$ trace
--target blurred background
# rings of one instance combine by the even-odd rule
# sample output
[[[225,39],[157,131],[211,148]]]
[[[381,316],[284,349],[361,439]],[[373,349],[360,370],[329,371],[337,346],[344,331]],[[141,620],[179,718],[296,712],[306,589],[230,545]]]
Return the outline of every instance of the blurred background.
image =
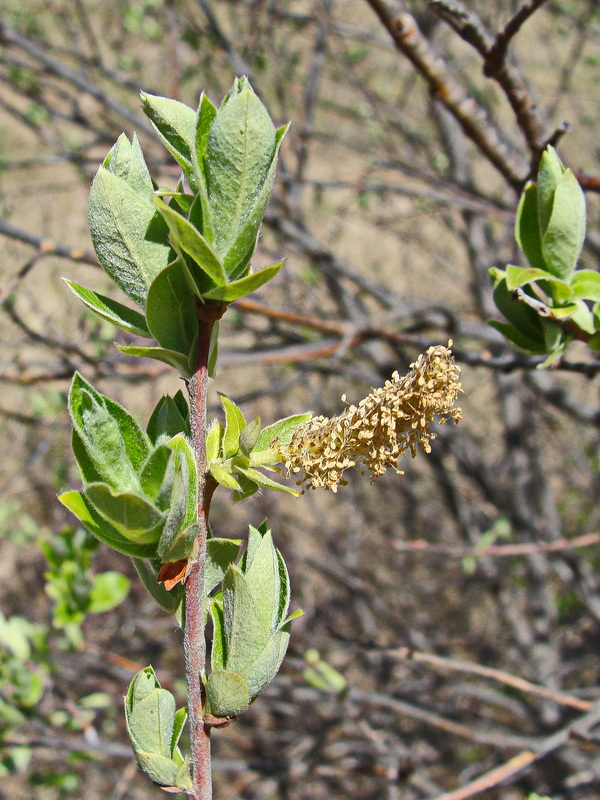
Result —
[[[219,414],[217,389],[234,398],[249,419],[260,413],[264,424],[303,410],[332,415],[385,381],[395,369],[403,373],[421,351],[450,340],[463,374],[462,423],[440,428],[431,453],[400,463],[405,475],[386,475],[373,485],[357,472],[336,496],[320,489],[297,499],[266,492],[233,509],[222,489],[212,502],[214,531],[238,537],[267,517],[290,566],[294,606],[302,608],[280,676],[242,719],[213,737],[216,800],[356,798],[363,800],[525,800],[535,792],[560,800],[600,798],[599,720],[600,678],[599,362],[578,342],[552,370],[535,369],[542,359],[517,353],[487,322],[496,312],[488,268],[521,262],[512,231],[518,196],[550,142],[586,189],[589,229],[581,265],[596,270],[599,252],[600,4],[594,0],[474,0],[158,0],[2,0],[0,15],[0,442],[0,798],[139,800],[164,796],[133,764],[120,702],[134,673],[151,662],[162,682],[185,703],[181,633],[140,587],[129,560],[87,538],[56,499],[57,492],[78,485],[65,402],[75,369],[146,422],[159,397],[182,386],[171,368],[122,356],[112,344],[117,332],[85,310],[60,279],[62,275],[102,293],[117,292],[95,261],[86,216],[87,193],[96,168],[120,133],[137,131],[156,183],[174,188],[180,174],[141,113],[139,89],[196,104],[202,89],[218,104],[236,75],[247,74],[278,125],[293,121],[280,158],[276,186],[254,262],[257,268],[287,256],[286,267],[266,289],[231,307],[222,323],[220,370],[211,385],[212,415]]]

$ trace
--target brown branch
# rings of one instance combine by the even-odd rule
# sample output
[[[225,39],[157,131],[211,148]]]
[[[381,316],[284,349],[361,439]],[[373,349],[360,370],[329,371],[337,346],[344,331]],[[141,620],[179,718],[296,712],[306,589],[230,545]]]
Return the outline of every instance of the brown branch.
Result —
[[[446,555],[462,558],[471,556],[480,557],[488,556],[501,557],[510,557],[540,553],[558,552],[600,544],[600,533],[593,533],[584,535],[571,539],[561,539],[548,543],[540,543],[532,542],[501,545],[491,545],[479,548],[454,547],[434,544],[422,539],[409,541],[393,541],[393,548],[401,552],[421,552]]]
[[[402,5],[392,0],[366,0],[378,17],[392,38],[398,50],[406,56],[428,83],[433,97],[445,106],[458,122],[466,136],[474,143],[487,159],[516,191],[520,192],[528,173],[527,167],[513,157],[487,118],[485,111],[473,98],[467,94],[451,74],[448,65],[435,54],[419,29],[414,18],[403,11]]]
[[[560,730],[543,740],[540,745],[530,750],[525,750],[501,765],[457,789],[438,796],[433,800],[466,800],[495,787],[509,779],[514,778],[535,763],[565,745],[573,738],[587,738],[592,730],[600,721],[600,703],[596,703],[587,714],[583,715]]]
[[[535,101],[517,69],[506,63],[508,45],[523,24],[545,0],[535,0],[522,7],[501,30],[495,37],[487,31],[479,17],[465,8],[460,0],[430,0],[430,5],[461,37],[478,51],[484,60],[484,75],[494,80],[499,84],[512,108],[519,126],[532,153],[532,172],[536,171],[541,154],[552,137],[545,134],[545,130],[537,110]]]
[[[403,660],[424,663],[436,668],[474,675],[490,679],[523,692],[552,700],[558,704],[584,711],[590,711],[593,707],[593,703],[562,692],[555,691],[531,682],[502,670],[500,670],[485,666],[417,651],[412,651],[404,647],[392,651]]]

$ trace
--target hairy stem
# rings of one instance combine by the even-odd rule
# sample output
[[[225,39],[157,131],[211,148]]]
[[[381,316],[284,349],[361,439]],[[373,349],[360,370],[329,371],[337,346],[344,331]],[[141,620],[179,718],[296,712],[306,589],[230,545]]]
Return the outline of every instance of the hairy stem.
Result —
[[[193,792],[188,796],[194,800],[212,800],[212,786],[210,752],[210,727],[205,725],[204,714],[203,680],[206,664],[204,577],[209,506],[216,485],[206,477],[206,455],[205,450],[208,377],[208,364],[211,334],[215,320],[205,313],[205,308],[199,310],[199,341],[196,371],[188,383],[192,439],[199,479],[198,512],[199,527],[193,559],[190,563],[186,585],[186,602],[184,646],[188,692],[188,709],[191,737]]]

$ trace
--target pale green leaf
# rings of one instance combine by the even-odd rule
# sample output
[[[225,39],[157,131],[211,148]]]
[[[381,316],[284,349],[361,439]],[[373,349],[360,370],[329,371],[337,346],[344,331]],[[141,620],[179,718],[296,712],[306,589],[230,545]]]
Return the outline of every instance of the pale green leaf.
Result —
[[[211,672],[207,680],[207,696],[210,713],[218,717],[234,717],[238,716],[248,709],[250,700],[248,685],[241,674],[221,669]]]
[[[204,588],[207,595],[223,580],[229,566],[238,556],[241,544],[241,540],[212,537],[207,542],[207,549],[204,578]]]
[[[192,164],[192,153],[195,147],[196,114],[193,109],[182,103],[172,99],[153,95],[144,92],[140,94],[144,110],[154,127],[163,144],[182,168],[193,190],[198,191]]]
[[[600,273],[589,269],[583,269],[575,272],[572,279],[571,284],[575,297],[579,299],[589,300],[595,302],[600,302]]]
[[[168,225],[173,244],[176,248],[189,256],[193,263],[186,262],[191,271],[191,276],[200,296],[215,286],[222,286],[228,281],[222,264],[212,247],[199,231],[186,219],[157,197],[153,197],[153,201]],[[206,281],[207,276],[210,280]]]
[[[89,201],[88,214],[92,240],[100,262],[107,273],[131,299],[144,308],[148,289],[154,278],[168,265],[170,249],[168,242],[153,234],[153,222],[160,217],[150,197],[139,194],[124,181],[101,166],[92,184]]]
[[[195,299],[187,281],[182,263],[177,260],[164,269],[154,280],[148,291],[146,310],[146,317],[149,330],[161,347],[182,354],[190,365],[197,354],[198,322],[194,308]]]
[[[148,347],[132,345],[127,345],[120,343],[115,343],[115,345],[122,354],[129,356],[150,358],[172,366],[178,370],[182,377],[189,378],[194,374],[187,358],[178,352],[159,347]]]
[[[223,393],[218,393],[225,412],[225,421],[226,421],[222,444],[224,457],[229,458],[235,455],[240,449],[239,443],[240,435],[246,425],[246,421],[239,407]]]
[[[76,296],[92,311],[104,320],[131,334],[149,338],[151,335],[146,324],[145,317],[138,312],[125,306],[120,303],[100,294],[98,294],[67,279],[62,278]]]
[[[140,544],[150,544],[158,541],[165,519],[163,515],[157,508],[141,497],[129,492],[114,492],[107,484],[101,483],[87,484],[84,490],[85,496],[99,513],[103,517],[125,538]]]
[[[243,278],[231,282],[208,291],[203,294],[204,299],[211,300],[220,301],[229,303],[247,295],[259,288],[273,278],[278,273],[286,260],[283,260],[266,267],[258,272],[250,274]]]
[[[59,496],[59,501],[77,517],[87,530],[102,542],[116,550],[132,557],[145,558],[153,558],[156,554],[156,543],[142,544],[132,541],[121,535],[117,529],[98,513],[81,491],[69,491]]]

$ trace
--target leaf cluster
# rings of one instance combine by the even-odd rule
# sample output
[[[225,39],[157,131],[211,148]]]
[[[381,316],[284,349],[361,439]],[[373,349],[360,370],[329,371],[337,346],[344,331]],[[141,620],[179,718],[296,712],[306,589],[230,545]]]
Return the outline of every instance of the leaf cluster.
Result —
[[[95,175],[89,198],[89,223],[95,250],[105,271],[143,313],[68,280],[71,290],[96,314],[130,334],[156,340],[158,346],[119,344],[120,351],[128,355],[150,357],[174,366],[187,379],[195,369],[198,340],[198,309],[207,305],[216,306],[218,315],[226,305],[256,290],[279,273],[283,260],[254,273],[250,264],[262,219],[272,189],[278,152],[288,126],[275,129],[266,109],[245,78],[238,78],[218,109],[203,93],[196,111],[179,101],[142,93],[143,108],[162,142],[184,173],[175,191],[157,188],[152,180],[137,137],[120,136]],[[213,365],[216,357],[217,325],[213,338]]]
[[[505,270],[494,268],[490,270],[494,286],[494,299],[497,307],[508,321],[491,321],[490,325],[497,329],[516,347],[529,354],[547,356],[544,365],[550,364],[560,357],[573,338],[583,338],[593,350],[600,350],[600,274],[593,270],[577,268],[586,233],[586,211],[584,194],[573,172],[565,168],[554,149],[549,146],[543,154],[536,182],[529,182],[525,188],[518,207],[515,232],[516,241],[529,263],[527,267],[508,265]]]

